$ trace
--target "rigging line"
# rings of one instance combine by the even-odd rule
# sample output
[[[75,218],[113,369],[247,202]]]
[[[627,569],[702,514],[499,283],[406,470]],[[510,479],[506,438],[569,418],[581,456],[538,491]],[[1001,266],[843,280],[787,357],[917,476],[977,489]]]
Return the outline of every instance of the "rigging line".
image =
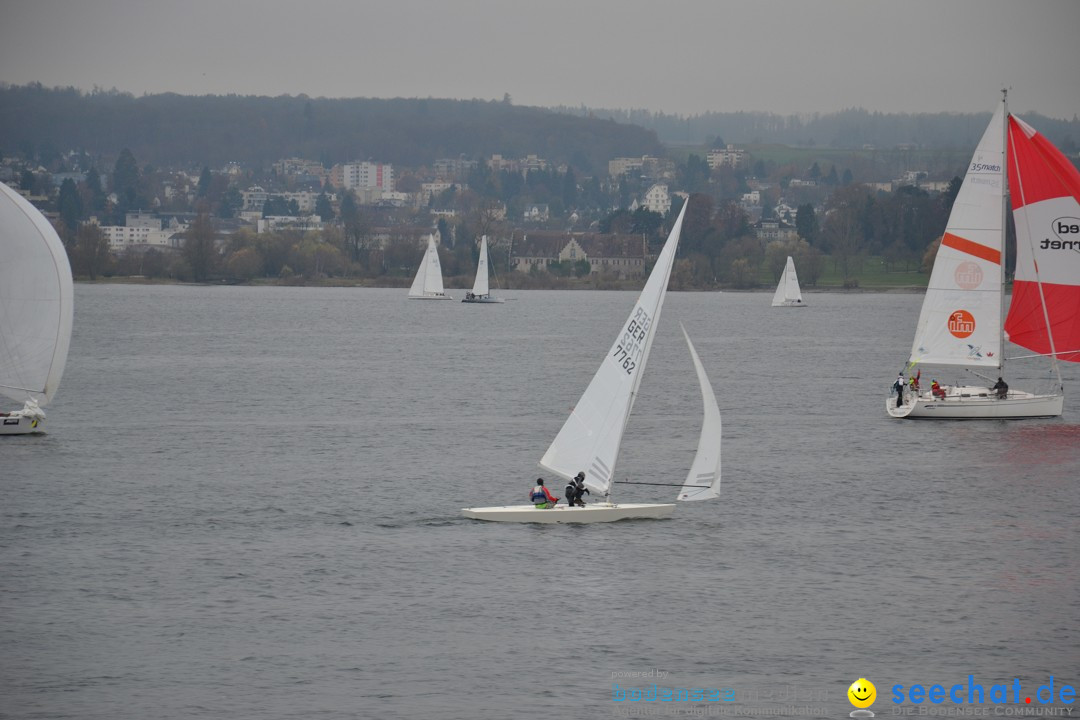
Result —
[[[1075,350],[1057,351],[1054,353],[1046,353],[1044,354],[1040,353],[1028,355],[1010,357],[1006,359],[1010,360],[1025,359],[1034,358],[1049,357],[1052,355],[1068,355],[1080,353],[1080,349]]]
[[[1051,363],[1057,376],[1059,385],[1063,385],[1060,369],[1057,365],[1056,350],[1047,306],[1034,246],[1031,241],[1033,237],[1030,226],[1031,220],[1024,188],[1024,180],[1018,155],[1016,144],[1013,140],[1014,134],[1010,115],[1006,113],[1005,121],[1007,130],[1006,137],[1006,153],[1011,150],[1013,163],[1017,171],[1017,184],[1020,191],[1021,203],[1025,209],[1024,216],[1024,222],[1027,232],[1032,263],[1035,274],[1035,280],[1038,291],[1046,334],[1051,353]],[[1044,160],[1043,155],[1039,148],[1034,147],[1040,158]],[[1005,172],[1006,182],[1008,182],[1007,166]],[[1019,264],[1019,247],[1016,260]],[[1052,167],[1051,174],[1057,177]],[[1014,273],[1014,287],[1016,278]],[[1043,162],[1043,167],[1048,164]],[[1032,138],[1026,138],[1030,142]]]
[[[496,265],[491,261],[491,257],[490,246],[488,248],[488,260],[487,264],[491,271],[492,275],[495,280],[496,289],[501,290],[496,269]]]
[[[712,486],[708,485],[688,485],[680,483],[654,483],[648,482],[626,481],[612,481],[617,484],[636,484],[640,485],[663,486],[680,487],[703,488],[708,488]]]

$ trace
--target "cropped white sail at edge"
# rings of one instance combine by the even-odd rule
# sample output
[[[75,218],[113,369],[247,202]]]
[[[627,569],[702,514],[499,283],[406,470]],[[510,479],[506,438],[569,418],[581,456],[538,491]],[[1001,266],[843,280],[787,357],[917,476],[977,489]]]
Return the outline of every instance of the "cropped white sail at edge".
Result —
[[[683,486],[678,493],[677,499],[681,501],[695,501],[713,499],[719,496],[721,477],[721,417],[714,392],[699,356],[685,328],[679,323],[692,358],[701,391],[703,406],[703,420],[697,448],[694,459]]]
[[[66,364],[73,321],[73,281],[66,250],[50,223],[32,204],[5,184],[0,183],[0,285],[0,392],[16,401],[34,400],[41,405],[47,404],[56,393]]]
[[[675,256],[687,203],[684,204],[634,308],[580,399],[540,462],[541,467],[565,479],[573,478],[580,470],[585,473],[587,485],[593,493],[609,495],[624,430],[636,396],[656,331]]]

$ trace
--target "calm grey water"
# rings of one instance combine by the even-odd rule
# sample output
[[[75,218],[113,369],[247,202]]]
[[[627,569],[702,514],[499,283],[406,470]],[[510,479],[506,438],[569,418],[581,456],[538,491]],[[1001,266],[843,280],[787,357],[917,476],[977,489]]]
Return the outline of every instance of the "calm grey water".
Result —
[[[883,398],[908,352],[921,295],[811,294],[807,310],[771,309],[768,294],[671,293],[620,458],[619,477],[679,483],[690,464],[700,427],[700,395],[677,321],[685,322],[715,386],[724,419],[722,499],[679,506],[673,519],[572,527],[484,524],[460,517],[463,505],[521,503],[538,473],[536,466],[633,305],[634,293],[509,291],[502,307],[407,301],[404,290],[79,285],[69,365],[43,437],[3,438],[0,453],[0,718],[592,718],[628,707],[612,701],[612,683],[643,687],[657,678],[627,679],[622,672],[662,670],[659,685],[734,689],[740,707],[768,707],[791,695],[822,718],[848,715],[847,686],[861,676],[876,682],[881,716],[893,685],[1009,682],[1079,684],[1080,371],[1067,367],[1066,416],[1054,420],[924,423],[887,419]],[[619,485],[619,501],[669,501],[676,488]],[[1015,388],[1045,371],[1037,362],[1009,371]]]

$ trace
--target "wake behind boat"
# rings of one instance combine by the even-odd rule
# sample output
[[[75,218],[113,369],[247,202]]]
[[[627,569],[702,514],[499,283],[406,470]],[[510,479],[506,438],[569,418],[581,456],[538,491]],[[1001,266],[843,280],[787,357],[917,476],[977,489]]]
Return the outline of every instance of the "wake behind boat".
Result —
[[[24,405],[22,409],[0,413],[0,436],[44,432],[45,415],[42,409],[55,395],[66,364],[73,322],[73,284],[71,271],[65,248],[50,223],[34,206],[5,184],[0,183],[0,393]]]
[[[587,388],[540,462],[542,468],[567,481],[582,472],[591,497],[602,497],[603,501],[589,503],[586,507],[517,505],[511,506],[463,508],[463,515],[468,518],[502,522],[581,523],[609,522],[627,519],[660,519],[670,517],[675,507],[673,503],[654,504],[640,503],[617,504],[611,501],[613,475],[627,421],[631,412],[656,332],[686,208],[685,203],[634,308]],[[717,496],[719,485],[719,414],[711,388],[705,389],[706,379],[695,350],[686,336],[701,384],[706,418],[694,463],[679,495],[680,500],[706,499]]]
[[[1058,230],[1080,222],[1080,173],[1055,147],[1024,122],[1009,114],[1004,96],[975,152],[955,202],[937,254],[909,356],[908,372],[917,365],[993,371],[1000,381],[984,376],[987,385],[970,384],[901,390],[885,402],[888,415],[897,418],[995,419],[1061,416],[1063,409],[1063,387],[1058,360],[1080,361],[1080,242],[1069,244]],[[1051,392],[1039,393],[1010,389],[1004,381],[1004,342],[1006,335],[1011,342],[1049,359],[1057,384]],[[1004,305],[1005,214],[1010,196],[1016,229],[1017,264],[1009,313],[1002,324]]]

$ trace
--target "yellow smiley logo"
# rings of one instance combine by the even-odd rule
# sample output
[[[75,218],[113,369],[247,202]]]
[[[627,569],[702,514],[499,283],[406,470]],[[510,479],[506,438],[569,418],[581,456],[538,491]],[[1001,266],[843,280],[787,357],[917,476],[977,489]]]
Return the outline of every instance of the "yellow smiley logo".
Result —
[[[848,690],[848,697],[853,706],[857,708],[866,708],[871,706],[876,698],[876,688],[872,683],[864,678],[860,678],[851,685]]]

